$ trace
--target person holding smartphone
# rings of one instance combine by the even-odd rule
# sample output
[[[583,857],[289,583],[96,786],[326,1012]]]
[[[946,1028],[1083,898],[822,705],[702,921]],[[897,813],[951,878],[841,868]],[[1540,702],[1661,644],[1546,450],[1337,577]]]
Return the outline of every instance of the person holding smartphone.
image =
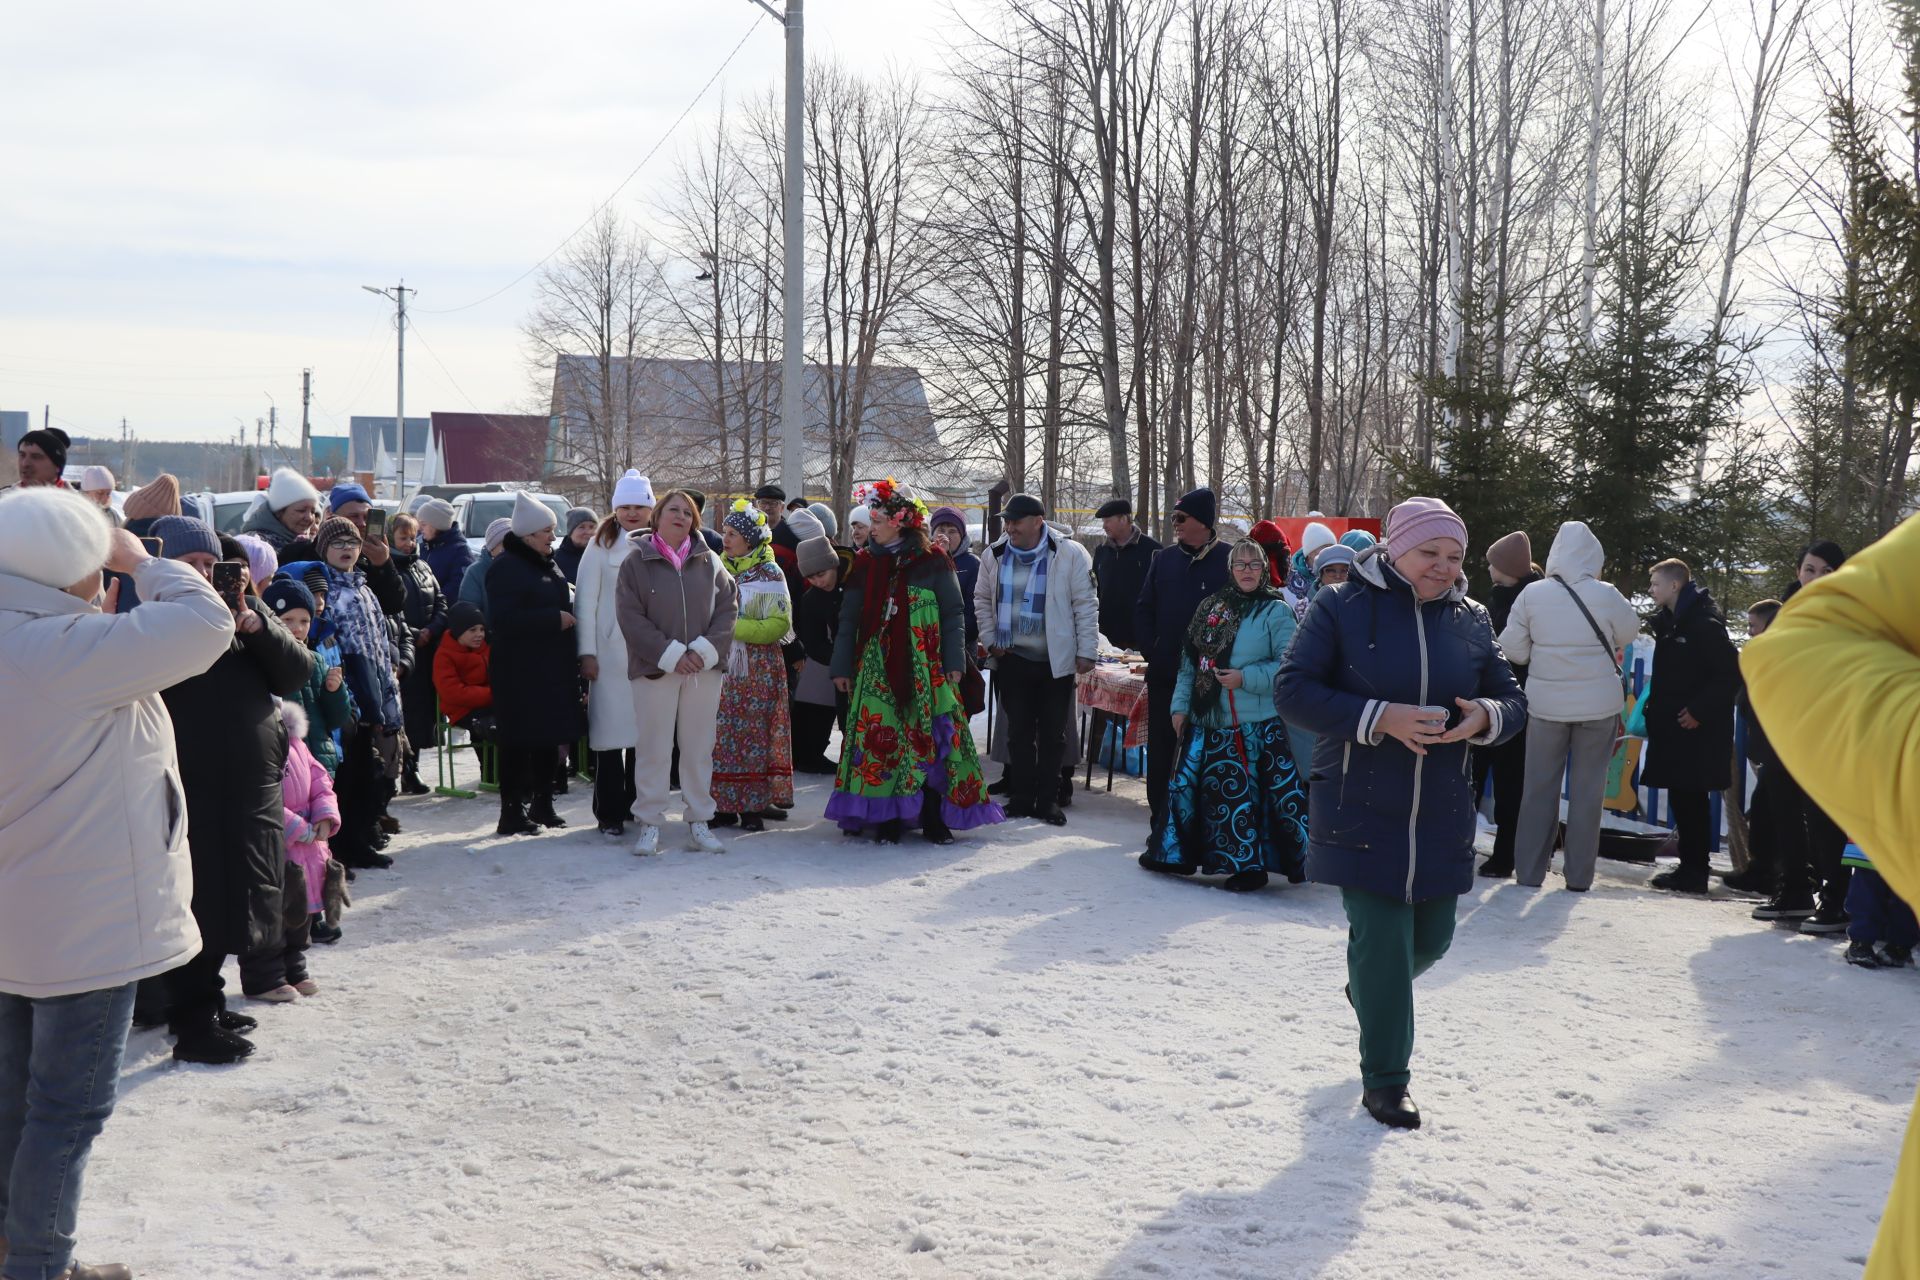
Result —
[[[1310,789],[1307,877],[1340,888],[1349,925],[1347,994],[1359,1021],[1364,1107],[1378,1122],[1392,1127],[1418,1128],[1421,1114],[1408,1094],[1414,1027],[1412,981],[1446,954],[1453,936],[1457,898],[1473,887],[1475,819],[1467,745],[1500,745],[1521,731],[1527,716],[1526,697],[1495,640],[1488,612],[1469,598],[1462,567],[1469,540],[1464,522],[1439,498],[1415,497],[1395,506],[1387,518],[1385,543],[1362,553],[1348,582],[1322,589],[1313,600],[1281,668],[1275,698],[1281,715],[1318,735]]]
[[[207,671],[169,686],[161,693],[172,718],[185,798],[193,876],[192,908],[204,944],[201,953],[166,975],[167,1016],[179,1060],[214,1064],[234,1063],[251,1053],[253,1046],[234,1029],[242,1024],[226,1014],[220,971],[225,957],[262,953],[277,945],[281,935],[285,852],[281,780],[287,746],[275,698],[297,697],[309,678],[310,661],[305,650],[256,599],[242,594],[238,602],[224,601],[233,623],[233,641]],[[245,566],[220,560],[219,538],[207,524],[190,517],[165,517],[152,525],[168,559],[185,563],[212,583],[217,571],[230,582]]]

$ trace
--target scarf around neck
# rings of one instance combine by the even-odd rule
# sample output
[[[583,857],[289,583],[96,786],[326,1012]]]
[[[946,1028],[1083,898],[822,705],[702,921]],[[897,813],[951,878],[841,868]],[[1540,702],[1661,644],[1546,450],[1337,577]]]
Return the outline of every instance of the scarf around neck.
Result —
[[[683,570],[692,550],[694,535],[690,534],[687,539],[677,551],[670,545],[655,531],[650,535],[655,546],[661,553],[678,570]]]
[[[1001,648],[1010,647],[1014,633],[1029,635],[1044,633],[1047,571],[1052,557],[1051,537],[1045,535],[1033,549],[1023,551],[1008,543],[1005,549],[1008,558],[999,577],[1000,597],[997,612],[996,645]],[[1014,598],[1016,573],[1011,570],[1016,565],[1030,569],[1023,599],[1016,605]]]
[[[1281,599],[1280,592],[1265,582],[1253,592],[1243,592],[1231,581],[1227,586],[1207,598],[1196,611],[1187,631],[1186,648],[1195,668],[1191,697],[1192,716],[1197,719],[1212,711],[1219,703],[1222,690],[1217,674],[1218,669],[1230,666],[1231,656],[1242,622],[1269,602]]]

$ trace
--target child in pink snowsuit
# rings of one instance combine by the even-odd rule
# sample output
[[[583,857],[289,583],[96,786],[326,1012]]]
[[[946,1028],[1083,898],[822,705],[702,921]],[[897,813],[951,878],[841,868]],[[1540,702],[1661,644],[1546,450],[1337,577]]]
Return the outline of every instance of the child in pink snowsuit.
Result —
[[[321,911],[329,857],[328,838],[340,828],[339,810],[331,779],[305,744],[305,713],[298,704],[290,700],[282,703],[282,718],[288,729],[288,752],[283,774],[283,796],[286,854],[289,863],[286,893],[285,917],[288,923],[288,982],[303,995],[314,994],[318,988],[305,973],[304,953],[311,924]],[[296,877],[303,882],[296,889]]]

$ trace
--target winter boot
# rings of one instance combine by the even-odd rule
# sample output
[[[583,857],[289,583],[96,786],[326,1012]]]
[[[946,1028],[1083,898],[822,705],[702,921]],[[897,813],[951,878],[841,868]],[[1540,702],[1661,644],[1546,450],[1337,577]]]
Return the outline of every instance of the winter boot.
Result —
[[[410,766],[404,774],[400,789],[401,794],[408,796],[419,796],[431,794],[432,789],[425,784],[418,775],[417,767]]]
[[[771,804],[755,816],[767,821],[788,821],[790,806],[781,806],[777,804]]]
[[[1913,950],[1911,946],[1896,944],[1887,944],[1883,947],[1881,958],[1884,966],[1894,968],[1904,968],[1913,965]]]
[[[1265,887],[1269,879],[1267,872],[1258,868],[1239,872],[1229,876],[1223,883],[1223,888],[1231,892],[1251,892]]]
[[[1169,864],[1155,859],[1150,851],[1140,854],[1138,861],[1142,868],[1159,873],[1180,876],[1192,876],[1197,869],[1191,864]]]
[[[510,797],[504,789],[501,793],[500,815],[495,834],[501,836],[514,836],[538,833],[540,827],[529,819],[525,805],[516,797]]]
[[[1045,823],[1056,826],[1065,826],[1067,822],[1066,814],[1058,804],[1047,800],[1043,800],[1034,804],[1031,812],[1031,816]]]
[[[764,814],[756,812],[740,814],[739,823],[740,828],[743,833],[751,833],[764,832],[766,828]],[[786,817],[782,813],[781,818]]]
[[[740,818],[737,813],[727,812],[717,812],[707,825],[716,828],[726,828],[733,827],[739,824]]]
[[[1796,923],[1812,916],[1816,911],[1811,897],[1802,895],[1792,896],[1776,895],[1767,902],[1755,907],[1750,916],[1756,920]]]
[[[343,932],[338,926],[329,924],[322,915],[315,915],[309,924],[310,936],[314,942],[329,945],[338,943],[343,936]]]
[[[1418,1130],[1421,1124],[1421,1116],[1417,1106],[1410,1097],[1405,1086],[1364,1090],[1362,1102],[1367,1112],[1378,1122],[1389,1127]]]
[[[299,994],[293,986],[283,983],[278,986],[264,991],[246,993],[246,997],[251,1000],[273,1003],[290,1003],[297,1000]]]
[[[1073,765],[1067,765],[1062,768],[1056,796],[1056,802],[1061,809],[1072,806],[1075,790],[1075,771]]]
[[[221,1029],[236,1034],[243,1035],[257,1028],[258,1022],[252,1017],[222,1008],[215,1015],[215,1025]]]
[[[401,834],[401,826],[398,819],[389,814],[382,814],[378,819],[378,824],[381,832],[389,836]]]
[[[1002,777],[987,786],[987,794],[995,796],[999,796],[1009,794],[1011,790],[1011,783],[1007,775],[1003,773]]]
[[[1495,854],[1490,856],[1480,865],[1477,874],[1482,877],[1497,879],[1508,879],[1514,875],[1514,866],[1511,854],[1503,855]]]
[[[255,1045],[236,1033],[223,1030],[210,1023],[206,1025],[184,1030],[178,1036],[172,1054],[176,1060],[209,1065],[228,1065],[239,1062],[253,1052]]]
[[[1843,958],[1848,964],[1867,969],[1877,969],[1883,967],[1882,959],[1876,954],[1873,944],[1863,941],[1850,942]]]
[[[876,842],[881,845],[899,845],[903,839],[904,831],[904,823],[901,819],[896,818],[883,821],[879,826],[876,838]]]
[[[564,828],[567,824],[554,808],[553,795],[550,791],[540,791],[534,796],[527,813],[529,821],[545,828]]]
[[[1722,886],[1730,891],[1743,894],[1772,897],[1773,891],[1768,877],[1756,866],[1750,866],[1746,871],[1729,873],[1721,877]]]
[[[1799,933],[1818,936],[1844,933],[1849,923],[1849,917],[1843,909],[1829,904],[1821,904],[1811,916],[1800,920]]]
[[[921,828],[923,837],[931,844],[942,846],[954,844],[955,836],[943,817],[941,794],[931,788],[923,788],[923,801],[921,813]]]
[[[1705,897],[1709,891],[1708,877],[1705,871],[1682,867],[1652,876],[1650,883],[1653,888],[1678,893]]]

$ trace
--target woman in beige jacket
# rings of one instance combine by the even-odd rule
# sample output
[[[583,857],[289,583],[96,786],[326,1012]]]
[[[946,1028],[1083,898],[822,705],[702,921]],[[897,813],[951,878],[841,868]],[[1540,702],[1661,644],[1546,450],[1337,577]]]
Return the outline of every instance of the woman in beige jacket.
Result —
[[[17,1273],[108,1280],[128,1275],[124,1267],[74,1267],[72,1257],[82,1174],[92,1142],[111,1113],[138,980],[171,970],[200,951],[190,905],[191,875],[172,724],[158,691],[204,672],[226,651],[234,635],[234,617],[208,583],[186,564],[151,559],[134,536],[110,527],[87,500],[71,490],[36,488],[0,496],[0,760],[0,1221],[8,1224],[0,1255]],[[102,593],[102,569],[131,578],[143,607],[116,615],[118,584]]]
[[[685,491],[669,492],[655,509],[652,532],[637,537],[617,576],[615,612],[625,644],[639,736],[635,757],[635,813],[642,827],[633,852],[643,856],[658,853],[676,743],[690,848],[719,853],[723,847],[708,827],[715,811],[711,790],[716,724],[727,657],[738,612],[738,593],[733,579],[700,535],[698,508]]]

